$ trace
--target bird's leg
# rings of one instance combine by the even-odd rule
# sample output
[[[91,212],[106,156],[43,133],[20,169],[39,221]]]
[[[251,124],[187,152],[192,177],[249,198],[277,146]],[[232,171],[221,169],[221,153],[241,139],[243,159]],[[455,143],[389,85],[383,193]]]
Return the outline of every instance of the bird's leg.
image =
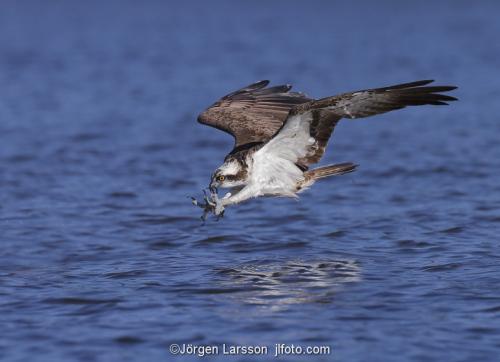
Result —
[[[206,191],[207,190],[203,190],[204,195],[203,200],[205,202],[199,202],[196,198],[192,197],[191,196],[192,204],[199,207],[203,209],[203,213],[201,217],[202,220],[205,221],[209,213],[214,212],[216,204],[215,202],[214,204],[214,200],[213,191],[209,196]]]
[[[258,189],[257,189],[251,185],[247,185],[240,190],[240,191],[233,195],[229,193],[225,195],[223,199],[219,200],[222,210],[226,206],[236,204],[247,200],[254,197],[260,196],[261,194]]]
[[[216,190],[212,190],[211,193],[211,198],[213,203],[213,210],[212,210],[217,219],[218,220],[223,217],[225,209],[224,208],[221,201],[222,201],[218,196]],[[225,197],[224,195],[224,199],[227,195],[227,193]]]
[[[231,192],[226,193],[222,199],[219,199],[216,189],[210,189],[210,194],[208,194],[207,190],[203,190],[204,194],[204,202],[202,203],[192,197],[192,203],[197,206],[203,209],[202,221],[206,220],[208,214],[212,213],[216,216],[218,220],[223,217],[226,206],[236,204],[244,201],[250,198],[260,196],[260,191],[251,186],[247,185],[238,192],[234,194],[230,193]]]
[[[218,214],[214,212],[216,216],[216,221],[218,221],[225,216],[224,215],[225,210],[223,209],[221,212],[220,210]]]
[[[191,198],[193,205],[197,206],[203,209],[203,213],[201,217],[202,220],[205,221],[209,213],[213,213],[217,218],[217,220],[223,217],[224,213],[224,208],[221,204],[220,200],[218,197],[217,190],[214,188],[210,190],[209,194],[205,188],[203,191],[204,195],[203,200],[205,202],[199,202],[196,198],[192,197]]]
[[[204,196],[204,201],[205,201],[207,205],[214,206],[216,205],[216,200],[218,200],[218,196],[216,190],[210,190],[210,195],[208,195],[206,190],[205,189],[203,190]]]

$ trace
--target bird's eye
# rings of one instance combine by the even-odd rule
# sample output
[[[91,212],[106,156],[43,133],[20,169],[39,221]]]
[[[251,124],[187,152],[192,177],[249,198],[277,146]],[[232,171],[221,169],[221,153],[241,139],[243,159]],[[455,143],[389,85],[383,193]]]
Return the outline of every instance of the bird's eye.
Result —
[[[223,181],[225,180],[225,176],[221,175],[220,174],[217,178],[217,180],[222,182]]]

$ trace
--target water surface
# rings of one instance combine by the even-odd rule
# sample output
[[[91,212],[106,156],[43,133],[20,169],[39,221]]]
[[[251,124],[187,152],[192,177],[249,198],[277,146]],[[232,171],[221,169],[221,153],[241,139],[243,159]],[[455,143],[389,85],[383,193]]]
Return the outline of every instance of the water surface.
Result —
[[[7,361],[169,361],[175,358],[167,351],[171,343],[265,345],[278,343],[332,346],[332,356],[290,357],[281,360],[345,361],[496,361],[500,350],[500,255],[498,245],[500,228],[499,67],[499,6],[494,2],[443,1],[432,5],[390,1],[345,5],[324,1],[298,5],[283,1],[242,3],[226,2],[62,2],[5,2],[0,13],[0,326],[0,356]],[[353,161],[360,164],[358,172],[320,182],[298,200],[260,199],[227,210],[225,219],[202,226],[188,196],[198,195],[233,144],[230,136],[195,123],[196,115],[222,95],[261,78],[290,84],[314,97],[427,78],[461,86],[455,94],[461,101],[448,107],[413,108],[365,120],[340,122],[322,164]],[[229,360],[223,356],[211,356],[205,360]],[[241,356],[231,360],[262,360]]]

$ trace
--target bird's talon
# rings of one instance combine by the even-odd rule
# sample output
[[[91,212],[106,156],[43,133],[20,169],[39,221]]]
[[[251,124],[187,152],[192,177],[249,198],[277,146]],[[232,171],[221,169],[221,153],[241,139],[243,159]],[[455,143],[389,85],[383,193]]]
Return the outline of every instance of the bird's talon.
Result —
[[[217,216],[216,221],[218,221],[224,217],[224,214],[225,210],[224,210],[219,214]]]
[[[224,215],[224,209],[217,194],[210,190],[210,195],[204,188],[203,192],[204,194],[203,198],[203,202],[199,202],[195,197],[191,197],[191,201],[193,205],[197,206],[203,209],[203,213],[201,217],[200,217],[203,223],[205,222],[209,214],[213,213],[218,222]]]

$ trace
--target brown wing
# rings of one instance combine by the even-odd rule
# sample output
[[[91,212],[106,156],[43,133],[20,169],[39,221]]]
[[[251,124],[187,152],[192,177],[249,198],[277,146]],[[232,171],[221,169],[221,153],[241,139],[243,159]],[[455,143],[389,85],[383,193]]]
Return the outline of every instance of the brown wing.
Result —
[[[322,109],[316,109],[312,111],[312,117],[309,130],[310,136],[314,139],[314,143],[310,146],[306,156],[298,159],[297,163],[302,169],[307,169],[309,165],[319,162],[325,151],[329,140],[334,129],[337,124],[342,117],[341,117],[330,111]]]
[[[235,139],[235,147],[256,142],[267,142],[280,128],[286,119],[291,108],[300,104],[312,101],[303,94],[290,91],[291,85],[283,85],[266,88],[270,81],[265,80],[250,85],[225,96],[198,116],[198,122],[211,126],[231,134]]]
[[[434,81],[432,80],[424,80],[415,82],[396,85],[388,87],[364,90],[325,98],[317,100],[295,107],[293,111],[296,114],[315,109],[324,109],[328,110],[342,118],[361,118],[383,113],[409,106],[426,105],[447,105],[447,101],[453,101],[457,100],[455,97],[439,94],[439,92],[447,92],[457,88],[453,86],[424,86]]]
[[[438,93],[457,89],[453,86],[432,86],[424,87],[433,80],[424,80],[415,82],[374,89],[364,90],[316,100],[296,106],[291,110],[290,115],[301,115],[306,122],[310,122],[310,135],[315,141],[309,148],[306,156],[296,161],[304,168],[311,164],[318,162],[323,155],[329,139],[338,121],[343,118],[361,118],[383,113],[409,106],[426,105],[446,105],[446,102],[458,100],[454,97]]]

